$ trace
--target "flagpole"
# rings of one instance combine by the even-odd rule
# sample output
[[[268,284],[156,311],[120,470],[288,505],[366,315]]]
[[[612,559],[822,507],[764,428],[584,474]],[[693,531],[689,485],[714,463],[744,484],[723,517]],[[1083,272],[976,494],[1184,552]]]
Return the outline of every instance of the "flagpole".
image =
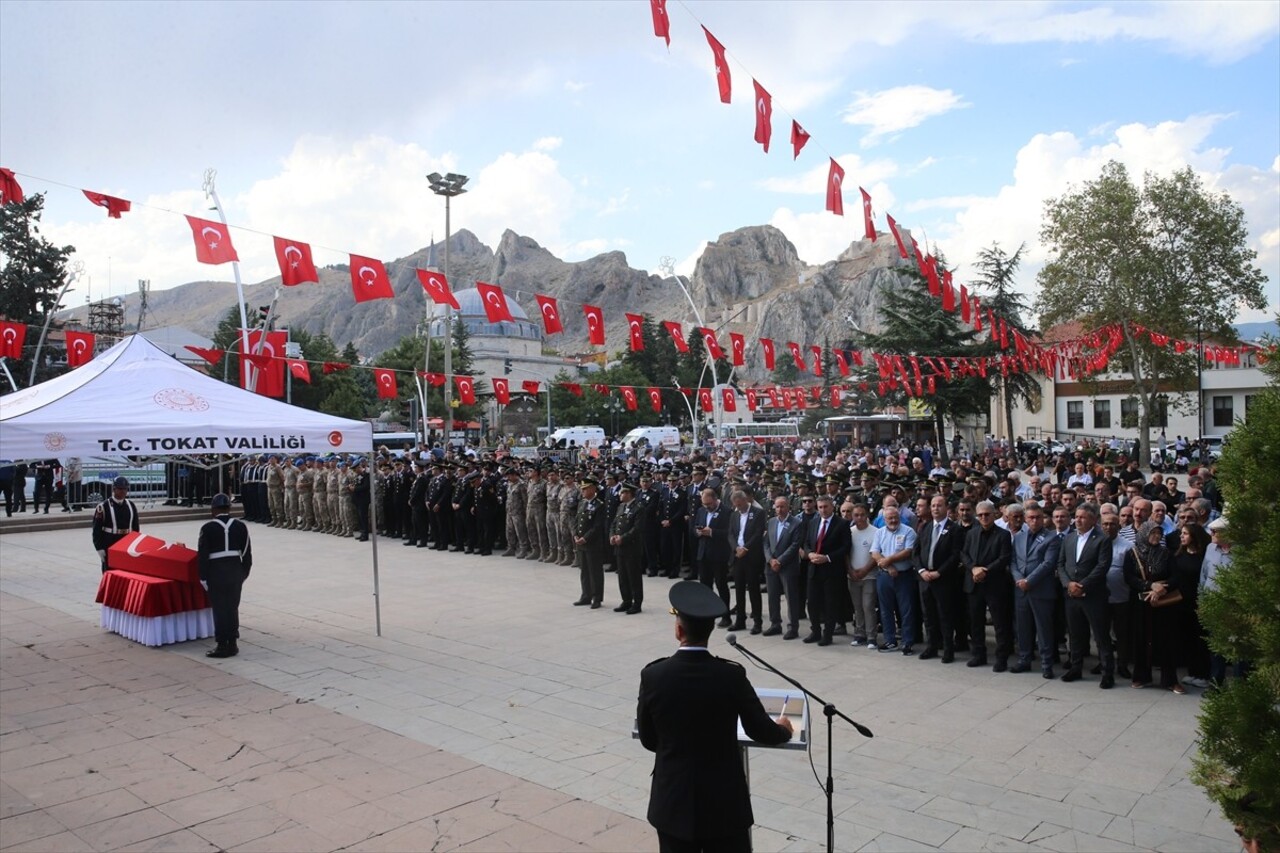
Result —
[[[241,323],[242,352],[250,353],[248,321],[242,279],[238,260],[233,260],[232,267],[237,293]],[[211,199],[223,225],[227,226],[227,218],[216,190],[216,169],[209,167],[204,174],[203,189],[207,198]],[[252,392],[256,390],[257,372],[255,365],[250,364],[245,367],[245,374],[248,381],[248,390]],[[265,329],[261,340],[265,341],[266,334]]]
[[[29,381],[29,386],[34,385],[39,358],[53,315],[61,305],[62,300],[70,289],[71,284],[83,274],[84,263],[81,259],[74,264],[62,289],[53,305],[48,307],[43,328],[34,353]],[[11,385],[13,382],[12,377],[10,377]],[[18,390],[15,384],[14,389]]]
[[[425,334],[424,373],[430,373],[431,336],[431,325],[433,320],[434,302],[429,293],[423,288],[425,306],[424,311]],[[421,403],[421,425],[422,441],[424,445],[429,447],[429,419],[427,406],[429,390],[429,384],[420,377],[417,382],[418,391]],[[434,269],[434,234],[432,234],[428,250],[428,267]],[[415,434],[419,430],[415,424]]]

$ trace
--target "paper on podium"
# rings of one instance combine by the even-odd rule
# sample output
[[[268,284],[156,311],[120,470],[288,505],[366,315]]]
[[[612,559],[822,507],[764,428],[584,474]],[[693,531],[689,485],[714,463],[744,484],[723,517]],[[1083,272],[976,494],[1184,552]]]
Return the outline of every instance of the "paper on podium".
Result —
[[[790,720],[794,729],[793,737],[787,742],[775,747],[753,741],[744,731],[741,720],[738,721],[738,739],[741,746],[780,749],[802,750],[807,748],[810,738],[810,716],[807,696],[798,690],[792,689],[755,688],[755,692],[760,699],[765,710],[771,718],[776,720],[783,712],[784,700],[786,705],[786,715]]]

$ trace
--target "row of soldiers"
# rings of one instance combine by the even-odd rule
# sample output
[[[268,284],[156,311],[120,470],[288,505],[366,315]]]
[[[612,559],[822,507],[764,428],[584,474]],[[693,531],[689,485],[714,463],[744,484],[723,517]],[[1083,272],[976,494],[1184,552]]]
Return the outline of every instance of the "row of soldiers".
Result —
[[[246,520],[284,529],[312,531],[366,540],[369,532],[362,520],[361,506],[367,507],[369,498],[369,476],[367,462],[363,457],[340,456],[283,458],[277,455],[247,458],[239,468],[240,492]]]

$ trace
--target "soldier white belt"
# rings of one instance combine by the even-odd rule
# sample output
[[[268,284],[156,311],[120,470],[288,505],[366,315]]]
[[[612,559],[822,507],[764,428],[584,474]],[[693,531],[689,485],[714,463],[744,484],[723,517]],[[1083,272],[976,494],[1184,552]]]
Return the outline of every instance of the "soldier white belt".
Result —
[[[234,550],[227,550],[223,551],[215,552],[209,555],[209,559],[219,559],[235,557],[236,558],[241,558],[241,552]]]

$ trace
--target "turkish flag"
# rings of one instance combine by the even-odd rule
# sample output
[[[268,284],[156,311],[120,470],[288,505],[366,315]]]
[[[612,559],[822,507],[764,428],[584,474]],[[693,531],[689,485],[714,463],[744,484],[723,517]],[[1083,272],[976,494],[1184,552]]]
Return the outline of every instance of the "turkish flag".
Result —
[[[976,294],[971,297],[971,305],[974,331],[981,332],[983,329],[983,323],[980,303],[980,299]]]
[[[797,121],[793,120],[791,134],[791,143],[793,147],[793,160],[798,158],[799,154],[810,138],[810,134],[802,128]]]
[[[322,366],[322,374],[327,375],[349,369],[350,365],[346,363],[334,362],[324,362]]]
[[[524,380],[521,384],[523,391],[528,394],[536,396],[540,391],[540,382],[537,380]]]
[[[962,321],[966,323],[970,322],[971,311],[967,288],[963,284],[959,286],[960,296],[960,305]]]
[[[306,361],[297,359],[288,359],[287,364],[292,377],[311,385],[311,378],[309,366]]]
[[[900,233],[896,222],[891,215],[886,215],[886,219],[890,230],[895,240],[901,258],[906,259],[908,256],[907,250]]]
[[[754,413],[757,409],[758,403],[758,393],[753,389],[746,389],[745,394],[748,410]]]
[[[852,350],[850,353],[854,365],[860,367],[864,366],[864,362],[863,353],[859,350]]]
[[[490,323],[509,322],[515,322],[507,303],[505,295],[501,287],[483,282],[476,282],[476,287],[482,299],[487,318]]]
[[[793,342],[788,342],[787,346],[791,353],[798,370],[806,373],[808,369],[804,361],[800,345]]]
[[[697,327],[697,331],[701,335],[709,353],[713,359],[717,360],[723,358],[724,354],[717,341],[715,335],[714,330],[702,327]]]
[[[27,328],[26,324],[4,321],[0,321],[0,356],[16,361],[22,360],[23,350]]]
[[[602,347],[605,343],[605,335],[603,311],[599,306],[584,304],[583,309],[587,324],[590,344]]]
[[[699,404],[703,411],[708,412],[712,412],[714,408],[711,389],[705,388],[698,388],[698,394]]]
[[[745,363],[745,339],[743,335],[736,333],[730,333],[731,353],[732,353],[731,362],[734,366],[743,366]]]
[[[832,157],[830,160],[827,187],[826,210],[838,215],[843,215],[842,184],[846,172]]]
[[[394,399],[398,397],[398,391],[395,371],[390,369],[374,368],[373,372],[377,389],[377,395],[378,399]]]
[[[273,238],[275,251],[281,275],[283,286],[294,286],[307,282],[318,283],[318,273],[313,261],[309,244],[276,236]]]
[[[663,325],[669,333],[678,352],[685,353],[689,351],[687,343],[684,338],[681,324],[670,321],[664,321]]]
[[[660,388],[651,387],[647,389],[647,393],[652,408],[655,413],[660,413],[662,410],[662,397]]]
[[[208,364],[213,365],[217,363],[224,355],[226,351],[215,348],[206,348],[189,345],[183,347],[198,356]]]
[[[490,378],[496,402],[501,405],[507,405],[510,403],[509,382],[506,378]]]
[[[353,294],[357,303],[379,299],[393,298],[393,289],[384,265],[381,261],[352,254],[349,263]]]
[[[830,407],[833,409],[839,409],[841,405],[841,396],[839,386],[832,386],[830,390]]]
[[[998,319],[998,335],[1000,342],[1001,349],[1007,349],[1009,345],[1008,329],[1008,325],[1004,317]]]
[[[0,168],[0,204],[17,203],[24,202],[24,193],[17,181],[14,172],[7,168]]]
[[[761,337],[760,342],[762,346],[764,357],[764,361],[766,369],[772,371],[775,366],[775,355],[774,342],[770,339]]]
[[[535,298],[543,318],[544,328],[547,335],[563,333],[563,328],[556,298],[535,293]]]
[[[731,102],[731,74],[726,60],[724,47],[704,26],[703,30],[709,45],[713,53],[719,94],[721,102],[727,104]]]
[[[755,127],[754,140],[762,145],[765,153],[768,153],[771,136],[771,96],[758,82],[753,79],[753,84],[755,91]]]
[[[940,297],[942,289],[941,284],[937,270],[937,261],[930,253],[925,260],[925,274],[928,284],[930,295],[936,298]]]
[[[823,348],[819,346],[811,346],[810,348],[813,358],[813,373],[818,376],[820,376],[822,371],[822,362]]]
[[[837,348],[833,350],[836,360],[838,369],[842,377],[848,376],[850,372],[846,357],[843,350]]]
[[[631,351],[644,351],[643,328],[644,319],[643,315],[627,313],[626,316],[628,324]]]
[[[583,392],[582,386],[578,383],[560,383],[562,387],[574,396],[582,398]]]
[[[608,384],[596,383],[591,386],[595,392],[603,396],[608,396],[610,392]]]
[[[721,390],[722,402],[722,407],[725,412],[736,412],[736,394],[732,388],[726,387]]]
[[[238,260],[238,256],[230,239],[227,226],[219,222],[201,219],[187,215],[186,217],[192,232],[198,262],[215,265]]]
[[[626,407],[630,411],[635,411],[637,408],[637,396],[634,387],[630,386],[621,386],[619,389]]]
[[[781,391],[775,386],[766,390],[770,399],[770,403],[773,408],[782,408],[784,400]]]
[[[651,6],[651,12],[655,36],[663,38],[669,48],[670,44],[669,23],[669,19],[666,7],[666,0],[650,0]]]
[[[91,361],[94,355],[95,337],[93,333],[68,331],[64,334],[68,365],[73,368],[78,367]]]
[[[942,306],[945,312],[954,313],[956,305],[955,306],[956,297],[952,282],[952,273],[948,270],[944,270],[941,277],[942,291]]]
[[[473,405],[476,401],[474,389],[474,381],[472,377],[464,376],[454,376],[454,381],[458,391],[461,402],[467,405]]]
[[[460,305],[452,292],[446,277],[442,273],[432,270],[416,269],[416,274],[423,288],[425,294],[431,298],[434,304],[448,305],[457,310],[461,310]]]
[[[88,190],[81,190],[89,201],[98,206],[105,208],[109,217],[119,219],[123,212],[128,212],[131,208],[131,201]]]
[[[238,349],[240,356],[240,387],[248,389],[252,381],[254,392],[264,396],[276,398],[285,396],[285,381],[284,376],[285,364],[284,351],[289,338],[285,331],[268,331],[264,339],[262,330],[251,330],[248,336],[248,348],[245,347],[245,337],[242,331],[237,337]]]
[[[865,190],[860,187],[863,211],[865,238],[875,242],[877,238],[876,230],[873,222],[872,205],[871,197]]]

